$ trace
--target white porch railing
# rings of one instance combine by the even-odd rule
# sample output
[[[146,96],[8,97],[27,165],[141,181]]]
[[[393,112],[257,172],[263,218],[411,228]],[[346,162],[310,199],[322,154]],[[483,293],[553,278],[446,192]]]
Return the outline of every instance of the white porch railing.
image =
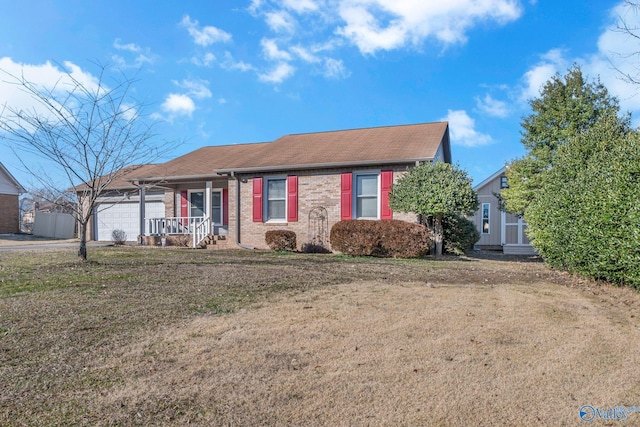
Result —
[[[205,217],[200,223],[194,224],[192,236],[193,236],[193,248],[196,248],[211,232],[211,223],[208,217]]]
[[[177,217],[155,218],[146,218],[146,235],[173,235],[180,234],[193,236],[193,248],[197,247],[211,232],[211,222],[209,217],[204,216],[200,217]]]

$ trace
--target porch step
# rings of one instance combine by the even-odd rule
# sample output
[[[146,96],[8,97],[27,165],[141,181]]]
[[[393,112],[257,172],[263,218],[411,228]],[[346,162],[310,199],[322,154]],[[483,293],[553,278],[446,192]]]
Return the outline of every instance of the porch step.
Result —
[[[203,244],[205,248],[211,250],[215,250],[226,249],[230,247],[230,242],[227,238],[227,236],[219,236],[209,235],[204,239]]]

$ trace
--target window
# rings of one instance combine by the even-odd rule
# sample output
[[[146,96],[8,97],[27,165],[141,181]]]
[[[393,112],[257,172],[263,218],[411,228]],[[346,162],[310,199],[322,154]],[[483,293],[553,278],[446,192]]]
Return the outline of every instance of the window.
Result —
[[[500,179],[500,187],[501,189],[505,188],[509,188],[508,181],[507,177],[505,176],[501,176]]]
[[[212,222],[215,224],[222,224],[222,193],[217,191],[213,191],[211,195],[212,204],[211,215]]]
[[[356,175],[356,218],[367,218],[378,219],[378,174],[364,174],[362,175]]]
[[[274,222],[298,222],[298,178],[295,174],[284,177],[268,178],[254,177],[252,181],[253,188],[252,193],[253,203],[253,222],[273,221]],[[227,221],[227,214],[223,211],[223,221]],[[223,191],[223,200],[226,194]],[[226,205],[224,199],[222,204]]]
[[[191,191],[189,194],[190,207],[189,214],[190,217],[204,217],[204,192],[200,191]]]
[[[490,230],[490,203],[483,203],[482,206],[482,234],[489,234]]]
[[[279,220],[284,221],[286,220],[286,179],[277,179],[267,179],[266,191],[267,193],[266,198],[267,202],[266,207],[266,217],[267,221]]]
[[[340,178],[340,216],[341,220],[359,219],[375,219],[388,220],[393,219],[393,212],[389,206],[389,197],[393,180],[393,171],[389,170],[383,170],[378,172],[369,171],[364,173],[342,172]]]

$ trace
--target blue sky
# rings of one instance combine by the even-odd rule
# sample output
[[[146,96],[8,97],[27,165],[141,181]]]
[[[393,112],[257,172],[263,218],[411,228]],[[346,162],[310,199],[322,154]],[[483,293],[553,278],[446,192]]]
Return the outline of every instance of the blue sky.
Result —
[[[626,55],[639,50],[640,42],[614,30],[621,17],[633,25],[640,19],[620,1],[478,0],[214,0],[202,1],[34,0],[27,2],[4,2],[0,16],[0,69],[24,76],[46,86],[58,80],[63,66],[83,81],[92,82],[98,70],[94,63],[109,64],[108,72],[122,71],[138,77],[134,95],[149,104],[145,110],[155,122],[159,139],[185,141],[160,159],[167,160],[203,146],[269,141],[286,134],[449,120],[453,157],[478,183],[524,151],[520,142],[520,120],[529,112],[527,100],[537,95],[541,85],[556,72],[563,73],[576,61],[590,78],[599,76],[611,93],[619,97],[624,111],[640,112],[639,88],[622,81],[612,64],[631,73],[638,67],[633,56]],[[25,186],[34,183],[3,141],[0,159]],[[27,108],[30,101],[8,84],[0,82],[0,103]]]

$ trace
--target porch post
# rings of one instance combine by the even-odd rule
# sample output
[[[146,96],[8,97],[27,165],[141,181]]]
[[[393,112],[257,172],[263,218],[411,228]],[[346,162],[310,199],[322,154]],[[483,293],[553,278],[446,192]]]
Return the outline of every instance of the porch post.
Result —
[[[213,234],[212,213],[212,202],[211,204],[212,197],[211,192],[212,194],[212,182],[207,180],[205,191],[205,215],[207,219],[208,223],[209,234]]]
[[[145,195],[146,191],[144,186],[140,186],[139,191],[139,202],[140,236],[146,236],[145,223],[146,223],[145,218]],[[144,240],[141,238],[141,242]]]
[[[501,212],[501,223],[500,225],[501,229],[500,233],[501,241],[501,245],[504,246],[506,242],[506,213],[503,209]]]

